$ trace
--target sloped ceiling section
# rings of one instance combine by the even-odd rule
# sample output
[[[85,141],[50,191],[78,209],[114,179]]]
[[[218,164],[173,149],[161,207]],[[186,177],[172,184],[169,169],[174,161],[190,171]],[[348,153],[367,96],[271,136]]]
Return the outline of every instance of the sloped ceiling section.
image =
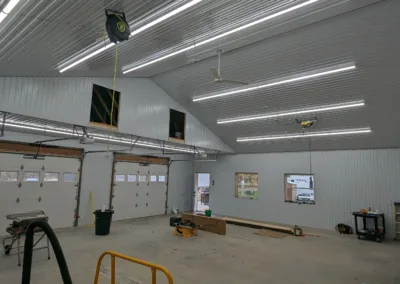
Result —
[[[84,62],[64,73],[59,73],[59,65],[67,59],[104,39],[105,19],[104,9],[124,11],[133,31],[164,15],[166,11],[171,11],[191,1],[192,0],[70,0],[42,0],[28,1],[22,0],[0,25],[0,65],[8,68],[0,68],[0,76],[68,76],[72,77],[85,76],[112,76],[113,71],[115,51],[111,48]],[[225,32],[249,22],[303,3],[310,0],[203,0],[188,9],[134,36],[128,41],[119,44],[119,67],[157,58],[167,50],[175,50]],[[273,34],[277,34],[309,24],[313,22],[358,8],[382,0],[319,0],[310,5],[236,33],[175,56],[158,64],[126,74],[127,77],[147,77],[171,70],[186,64],[207,58],[215,55],[215,49],[219,46],[228,51],[257,41]],[[123,76],[120,67],[117,74]]]
[[[316,78],[203,101],[193,102],[192,97],[212,92],[229,89],[233,86],[212,84],[198,87],[213,79],[209,69],[216,65],[216,59],[212,58],[176,69],[153,77],[154,81],[225,141],[230,146],[239,153],[286,151],[350,149],[400,147],[400,134],[398,130],[400,97],[398,93],[400,86],[400,43],[399,36],[400,16],[400,1],[387,0],[370,5],[293,30],[226,53],[222,55],[222,75],[226,78],[254,83],[315,70],[348,62],[356,64],[356,70]],[[273,135],[289,133],[302,133],[300,126],[293,122],[295,117],[261,120],[227,124],[217,124],[218,119],[302,109],[357,100],[364,100],[365,106],[361,108],[337,110],[300,116],[301,120],[317,117],[318,123],[312,127],[312,131],[321,131],[370,127],[373,132],[363,135],[331,136],[308,139],[289,139],[241,143],[235,142],[238,137]]]

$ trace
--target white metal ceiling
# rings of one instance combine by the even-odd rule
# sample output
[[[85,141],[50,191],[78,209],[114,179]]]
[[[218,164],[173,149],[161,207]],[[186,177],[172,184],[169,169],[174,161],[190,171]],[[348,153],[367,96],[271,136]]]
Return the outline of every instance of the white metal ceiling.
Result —
[[[129,22],[133,23],[132,30],[152,20],[151,16],[169,6],[175,6],[189,2],[190,0],[31,0],[20,0],[19,4],[0,25],[0,76],[61,76],[57,69],[60,63],[104,38],[106,8],[124,11]],[[119,67],[156,58],[167,50],[176,50],[186,45],[221,33],[259,18],[305,2],[307,0],[270,0],[266,1],[254,0],[203,0],[192,7],[135,36],[127,42],[119,44]],[[148,77],[215,55],[215,49],[219,47],[228,51],[260,40],[268,36],[324,18],[375,2],[380,0],[318,0],[317,2],[285,15],[194,49],[158,64],[124,75],[130,77]],[[72,69],[62,74],[62,76],[112,76],[115,53],[113,49],[109,49]]]
[[[211,79],[209,68],[216,65],[216,59],[209,59],[153,77],[156,83],[183,105],[235,150],[241,152],[300,151],[309,149],[309,140],[278,140],[248,143],[236,143],[236,137],[258,136],[301,132],[300,126],[293,123],[293,119],[266,120],[217,125],[217,119],[271,112],[277,112],[363,99],[367,105],[363,108],[352,109],[315,114],[319,120],[312,130],[316,131],[346,129],[371,126],[373,133],[359,136],[337,136],[311,139],[311,148],[320,150],[392,147],[400,147],[400,134],[395,130],[400,119],[398,108],[400,101],[399,91],[400,64],[398,30],[400,23],[400,1],[385,1],[338,16],[226,53],[222,59],[222,72],[226,78],[253,82],[277,78],[347,62],[355,62],[357,67],[355,71],[278,86],[251,92],[197,102],[192,102],[192,97],[217,90],[219,86],[213,85],[198,87]],[[313,114],[299,118],[313,118]]]
[[[399,71],[398,67],[400,63],[398,33],[400,5],[399,0],[320,0],[315,4],[247,30],[125,75],[129,77],[150,77],[181,104],[238,152],[260,152],[308,150],[308,141],[292,140],[237,144],[235,138],[240,137],[297,132],[299,128],[287,119],[278,121],[257,121],[227,125],[216,125],[216,119],[294,109],[362,99],[366,101],[366,108],[327,113],[317,115],[319,121],[314,130],[330,130],[371,126],[374,134],[359,137],[319,138],[312,141],[312,149],[344,149],[400,146],[400,135],[393,132],[399,119],[396,109]],[[22,0],[18,6],[0,26],[0,76],[60,76],[56,66],[63,60],[94,43],[102,35],[104,28],[104,9],[108,8],[125,11],[130,22],[142,18],[176,1],[140,0],[87,0],[83,1],[65,0]],[[248,21],[303,2],[305,0],[273,0],[269,1],[251,0],[203,0],[201,3],[120,45],[119,66],[155,58],[167,50],[175,50],[205,35],[214,35]],[[196,103],[192,102],[191,97],[227,87],[210,85],[197,88],[212,79],[209,68],[216,65],[215,49],[225,49],[222,59],[222,73],[224,77],[254,83],[353,61],[357,63],[357,71],[271,88],[261,91]],[[61,76],[112,76],[114,51],[109,50],[67,72]]]

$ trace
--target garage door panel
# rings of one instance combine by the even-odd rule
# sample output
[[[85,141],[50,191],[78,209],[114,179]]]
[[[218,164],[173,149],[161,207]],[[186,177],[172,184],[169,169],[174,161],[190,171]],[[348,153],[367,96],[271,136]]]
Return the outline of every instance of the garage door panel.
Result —
[[[2,217],[7,214],[26,212],[34,210],[43,210],[49,217],[49,222],[53,228],[72,227],[74,220],[74,212],[76,208],[77,202],[76,198],[79,180],[79,173],[80,161],[75,158],[53,157],[46,157],[44,159],[24,159],[22,154],[0,154],[0,175],[2,170],[7,171],[18,171],[18,182],[7,183],[0,181],[0,216]],[[10,222],[1,217],[0,222],[0,230],[3,230]],[[64,182],[64,173],[71,177]],[[0,235],[5,235],[1,232]]]
[[[113,191],[114,197],[112,202],[115,213],[113,217],[114,220],[119,220],[144,217],[165,214],[166,190],[166,181],[167,165],[156,165],[150,164],[147,166],[129,162],[116,162],[115,166]],[[164,182],[158,182],[158,176],[159,174],[164,176]],[[122,181],[122,175],[126,175],[124,181]],[[117,182],[118,177],[121,181]]]

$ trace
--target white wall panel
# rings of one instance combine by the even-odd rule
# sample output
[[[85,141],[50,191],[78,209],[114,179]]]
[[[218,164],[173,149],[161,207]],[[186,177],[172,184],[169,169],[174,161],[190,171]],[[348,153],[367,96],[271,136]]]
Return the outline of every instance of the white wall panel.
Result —
[[[222,215],[288,224],[328,229],[333,229],[337,223],[347,223],[354,227],[354,219],[350,212],[369,207],[385,212],[387,228],[391,235],[393,231],[393,201],[400,201],[399,179],[400,169],[400,149],[381,149],[377,150],[327,151],[312,153],[312,171],[315,176],[315,205],[284,203],[284,173],[309,173],[309,152],[262,154],[247,154],[222,156],[217,162],[201,163],[195,163],[195,172],[210,172],[215,184],[210,191],[210,205],[214,213]],[[259,200],[250,200],[234,198],[235,184],[235,172],[254,172],[259,174]]]
[[[90,109],[93,83],[113,89],[113,78],[66,78],[44,77],[0,77],[0,110],[29,116],[74,124],[88,126],[90,117]],[[186,113],[186,144],[195,146],[226,151],[232,150],[207,128],[169,96],[150,79],[134,79],[122,78],[117,80],[117,91],[121,92],[119,127],[119,132],[163,140],[168,140],[169,126],[169,109],[172,108]]]

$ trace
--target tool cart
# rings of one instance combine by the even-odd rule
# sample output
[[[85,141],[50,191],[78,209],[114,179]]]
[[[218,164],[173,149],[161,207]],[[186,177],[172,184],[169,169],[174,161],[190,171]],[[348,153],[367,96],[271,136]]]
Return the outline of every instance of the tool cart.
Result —
[[[386,231],[385,222],[385,218],[383,213],[373,213],[353,212],[352,214],[355,219],[355,226],[357,238],[360,239],[362,235],[363,237],[373,239],[377,241],[377,242],[381,242],[385,237]],[[368,229],[367,223],[368,219],[373,221],[373,227]],[[359,218],[363,219],[362,220],[362,228],[360,229],[358,225]]]

